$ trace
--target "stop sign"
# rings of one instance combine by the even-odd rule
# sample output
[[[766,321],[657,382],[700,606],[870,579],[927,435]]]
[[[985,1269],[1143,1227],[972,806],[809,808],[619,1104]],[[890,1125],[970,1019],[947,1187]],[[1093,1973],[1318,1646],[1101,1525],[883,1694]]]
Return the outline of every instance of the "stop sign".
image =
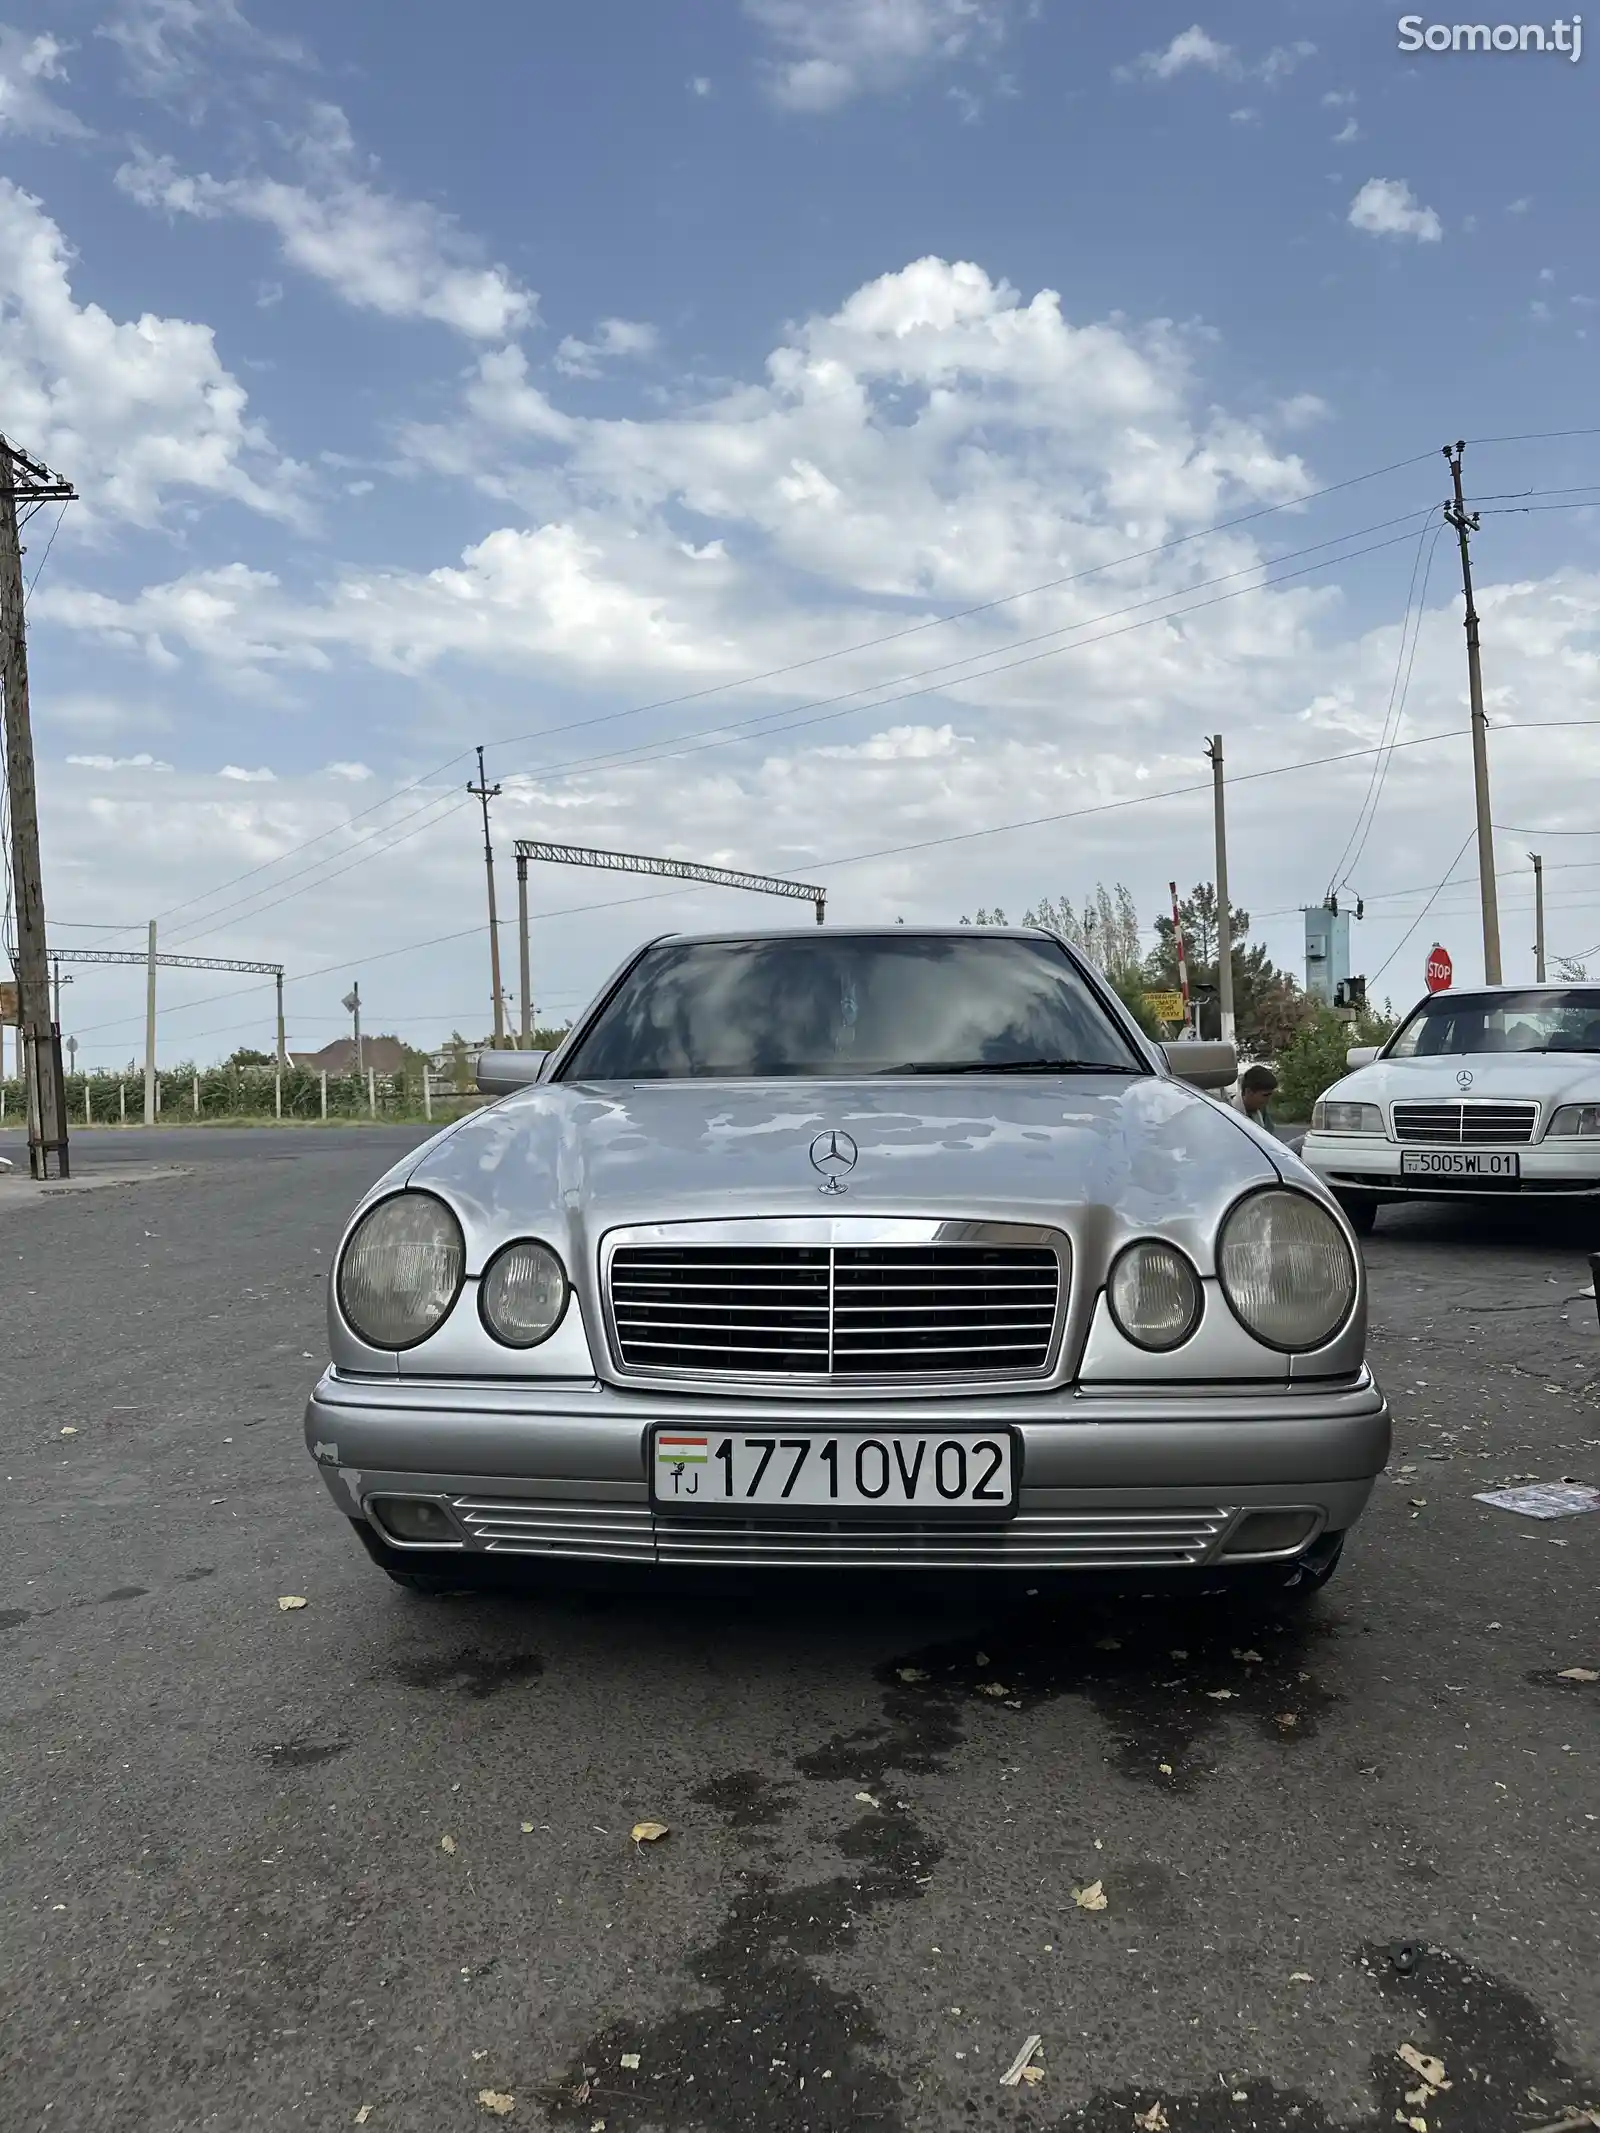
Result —
[[[1453,966],[1451,957],[1445,947],[1435,944],[1431,950],[1426,963],[1426,982],[1429,993],[1438,993],[1450,988],[1453,977]]]

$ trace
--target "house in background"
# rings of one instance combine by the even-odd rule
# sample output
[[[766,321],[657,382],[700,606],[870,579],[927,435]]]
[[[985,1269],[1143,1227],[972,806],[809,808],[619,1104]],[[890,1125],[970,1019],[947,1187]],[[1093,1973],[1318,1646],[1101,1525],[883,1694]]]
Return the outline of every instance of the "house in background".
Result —
[[[316,1073],[325,1072],[331,1077],[345,1076],[357,1072],[356,1046],[353,1037],[343,1037],[330,1043],[317,1052],[290,1052],[292,1066]],[[392,1036],[363,1037],[361,1067],[384,1077],[401,1073],[406,1066],[407,1049],[400,1039]]]

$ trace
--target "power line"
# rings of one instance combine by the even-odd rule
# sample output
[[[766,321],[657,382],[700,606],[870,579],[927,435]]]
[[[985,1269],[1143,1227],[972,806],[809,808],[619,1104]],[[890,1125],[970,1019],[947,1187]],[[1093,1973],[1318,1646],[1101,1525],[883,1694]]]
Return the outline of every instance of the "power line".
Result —
[[[1413,920],[1390,953],[1368,981],[1369,985],[1376,982],[1391,964],[1433,906],[1465,852],[1476,836],[1476,824],[1467,834],[1447,868],[1445,876],[1434,893]]]

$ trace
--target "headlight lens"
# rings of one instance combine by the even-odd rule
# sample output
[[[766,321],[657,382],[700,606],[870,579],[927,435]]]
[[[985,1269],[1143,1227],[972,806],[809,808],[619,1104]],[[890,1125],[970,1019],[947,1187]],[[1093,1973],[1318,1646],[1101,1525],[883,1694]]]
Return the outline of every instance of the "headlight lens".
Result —
[[[359,1337],[375,1348],[398,1350],[416,1345],[435,1330],[451,1310],[462,1283],[465,1259],[464,1239],[457,1217],[440,1201],[426,1193],[405,1191],[381,1202],[361,1219],[345,1246],[338,1273],[337,1294],[343,1316]]]
[[[568,1285],[564,1268],[556,1254],[540,1242],[522,1241],[503,1248],[486,1270],[479,1286],[479,1307],[484,1324],[493,1337],[506,1346],[524,1349],[539,1345],[557,1328],[567,1303]]]
[[[1546,1138],[1600,1135],[1600,1106],[1586,1105],[1566,1105],[1556,1110],[1546,1130]]]
[[[1148,1350],[1168,1351],[1182,1344],[1193,1331],[1200,1315],[1201,1297],[1199,1281],[1186,1258],[1172,1246],[1154,1241],[1134,1244],[1122,1253],[1114,1266],[1108,1286],[1109,1308],[1120,1331],[1133,1343]]]
[[[1334,1217],[1306,1194],[1274,1189],[1253,1194],[1237,1204],[1223,1224],[1218,1251],[1219,1276],[1229,1303],[1248,1330],[1267,1345],[1286,1351],[1311,1350],[1326,1341],[1346,1319],[1355,1296],[1356,1274],[1352,1252]]]
[[[1313,1107],[1313,1131],[1337,1134],[1382,1134],[1384,1130],[1381,1110],[1376,1104],[1319,1099]]]

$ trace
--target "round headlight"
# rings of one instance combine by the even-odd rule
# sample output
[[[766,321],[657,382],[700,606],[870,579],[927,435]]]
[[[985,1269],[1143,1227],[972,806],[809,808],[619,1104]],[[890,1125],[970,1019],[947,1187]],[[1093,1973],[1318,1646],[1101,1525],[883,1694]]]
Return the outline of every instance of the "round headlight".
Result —
[[[1113,1268],[1108,1288],[1109,1308],[1120,1331],[1133,1343],[1148,1350],[1165,1351],[1181,1345],[1194,1330],[1202,1307],[1199,1281],[1187,1259],[1172,1246],[1154,1241],[1134,1244],[1122,1253]]]
[[[485,1327],[497,1341],[514,1348],[532,1348],[547,1338],[561,1322],[569,1291],[564,1268],[556,1254],[540,1242],[522,1241],[504,1248],[486,1269],[479,1286],[479,1308]]]
[[[1356,1274],[1352,1252],[1335,1218],[1317,1202],[1303,1193],[1274,1189],[1255,1193],[1238,1203],[1222,1225],[1217,1266],[1225,1296],[1245,1327],[1264,1344],[1285,1351],[1306,1351],[1322,1345],[1343,1324],[1355,1300]]]
[[[337,1279],[338,1302],[346,1321],[362,1340],[379,1349],[398,1350],[414,1346],[429,1336],[447,1316],[459,1292],[464,1274],[465,1248],[460,1224],[447,1206],[427,1193],[404,1191],[375,1205],[358,1223],[344,1248]]]

